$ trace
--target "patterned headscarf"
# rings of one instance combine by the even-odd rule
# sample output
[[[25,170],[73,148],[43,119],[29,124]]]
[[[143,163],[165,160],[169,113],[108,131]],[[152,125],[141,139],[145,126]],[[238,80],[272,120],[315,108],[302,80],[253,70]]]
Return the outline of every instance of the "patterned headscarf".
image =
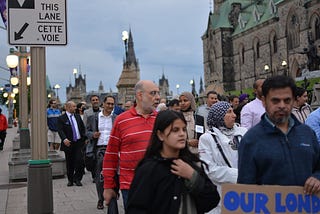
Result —
[[[190,106],[193,111],[197,110],[196,109],[195,99],[192,93],[188,92],[184,92],[180,94],[179,98],[182,96],[188,97],[186,98],[191,102],[191,106]]]
[[[213,127],[219,128],[221,127],[225,127],[224,118],[225,114],[226,116],[227,111],[231,106],[228,102],[222,101],[221,101],[212,105],[208,114],[207,120],[207,124],[210,129]]]

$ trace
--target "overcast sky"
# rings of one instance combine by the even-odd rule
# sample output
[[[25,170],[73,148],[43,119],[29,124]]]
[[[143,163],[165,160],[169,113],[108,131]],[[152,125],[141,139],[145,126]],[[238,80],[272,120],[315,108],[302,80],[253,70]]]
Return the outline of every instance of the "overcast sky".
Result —
[[[84,0],[67,0],[68,45],[59,47],[53,46],[47,46],[47,72],[52,86],[57,83],[61,85],[58,96],[65,102],[65,88],[70,82],[74,85],[73,69],[81,67],[81,73],[86,74],[87,92],[96,91],[101,80],[106,91],[117,91],[116,84],[121,73],[125,49],[121,36],[122,31],[131,29],[133,37],[135,52],[140,64],[140,78],[153,80],[157,83],[163,72],[169,80],[170,90],[177,94],[176,84],[180,85],[179,92],[192,90],[188,81],[194,78],[196,83],[196,88],[198,92],[200,77],[203,77],[203,54],[201,37],[205,31],[210,9],[209,0],[96,0],[92,1]],[[7,44],[7,33],[0,28],[0,66],[6,66],[5,58],[10,48]],[[0,69],[0,78],[10,78],[6,72]],[[0,79],[0,85],[4,85],[4,81]]]

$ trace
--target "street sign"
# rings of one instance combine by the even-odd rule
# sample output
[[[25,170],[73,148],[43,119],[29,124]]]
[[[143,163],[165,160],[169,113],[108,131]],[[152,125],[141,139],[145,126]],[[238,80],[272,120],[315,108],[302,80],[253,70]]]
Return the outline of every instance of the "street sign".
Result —
[[[40,46],[59,45],[67,45],[67,34],[66,11],[66,0],[7,0],[8,16],[8,41],[10,45]]]

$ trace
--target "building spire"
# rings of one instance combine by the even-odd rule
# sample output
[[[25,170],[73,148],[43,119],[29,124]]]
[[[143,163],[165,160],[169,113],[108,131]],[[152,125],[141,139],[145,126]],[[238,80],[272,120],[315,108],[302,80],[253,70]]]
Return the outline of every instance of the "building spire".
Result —
[[[137,61],[135,56],[134,45],[131,29],[129,31],[128,46],[127,54],[126,63],[129,64],[135,63],[136,65]]]

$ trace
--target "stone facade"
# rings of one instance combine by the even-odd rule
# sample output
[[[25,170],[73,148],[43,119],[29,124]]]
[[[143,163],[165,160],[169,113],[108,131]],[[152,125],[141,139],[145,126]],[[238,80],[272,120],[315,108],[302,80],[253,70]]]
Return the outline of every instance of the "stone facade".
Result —
[[[135,98],[135,93],[134,88],[136,84],[140,79],[140,70],[138,61],[135,56],[134,45],[131,30],[130,30],[128,39],[124,40],[125,44],[126,53],[126,56],[123,63],[123,69],[117,84],[118,92],[118,102],[122,104],[123,104],[127,101],[133,101]]]
[[[204,77],[205,91],[214,90],[221,92],[233,90],[241,90],[245,88],[251,88],[256,78],[264,78],[272,75],[281,74],[291,75],[294,78],[300,76],[302,69],[306,68],[308,59],[307,53],[310,48],[308,38],[314,41],[319,53],[320,37],[320,2],[315,0],[225,0],[215,0],[214,13],[210,12],[206,31],[202,38],[203,43]],[[319,69],[319,65],[315,65],[315,69]]]
[[[161,94],[161,98],[164,98],[168,100],[172,99],[172,91],[169,90],[169,82],[167,78],[165,78],[164,72],[159,80],[159,85],[158,83],[160,94]]]
[[[85,100],[86,96],[86,75],[82,76],[81,72],[78,76],[77,78],[75,75],[75,84],[73,87],[70,82],[69,84],[66,88],[67,101],[73,101],[76,103],[78,103]]]

